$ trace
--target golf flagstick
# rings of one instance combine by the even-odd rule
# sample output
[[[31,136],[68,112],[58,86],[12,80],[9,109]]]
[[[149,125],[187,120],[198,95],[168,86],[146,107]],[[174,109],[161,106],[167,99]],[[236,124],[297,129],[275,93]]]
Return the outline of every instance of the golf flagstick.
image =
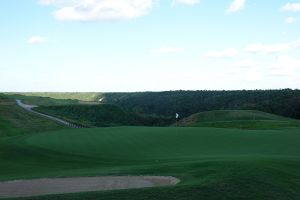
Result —
[[[176,126],[178,126],[178,122],[179,114],[177,112],[175,118],[176,116]]]

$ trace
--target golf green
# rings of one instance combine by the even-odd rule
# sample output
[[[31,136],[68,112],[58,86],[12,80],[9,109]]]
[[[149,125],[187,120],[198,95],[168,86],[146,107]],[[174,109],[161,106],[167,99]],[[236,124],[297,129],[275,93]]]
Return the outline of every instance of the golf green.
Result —
[[[165,175],[178,177],[182,181],[178,186],[169,187],[135,190],[58,195],[43,197],[38,197],[34,199],[299,199],[300,195],[300,130],[296,128],[273,130],[251,130],[186,127],[167,127],[163,128],[147,127],[115,127],[111,128],[81,129],[71,129],[0,139],[0,180],[37,178],[42,177],[61,177],[107,175]]]

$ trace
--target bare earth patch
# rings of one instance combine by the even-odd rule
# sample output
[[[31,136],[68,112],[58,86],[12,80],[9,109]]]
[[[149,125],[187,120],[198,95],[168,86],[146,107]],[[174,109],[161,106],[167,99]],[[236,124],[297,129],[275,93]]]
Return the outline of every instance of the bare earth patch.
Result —
[[[24,197],[44,195],[53,194],[74,193],[78,192],[99,191],[109,190],[128,189],[138,188],[155,187],[172,185],[176,185],[179,181],[179,179],[173,177],[155,176],[104,176],[100,177],[87,177],[65,178],[42,179],[28,180],[20,180],[12,181],[0,182],[0,198],[11,197]]]

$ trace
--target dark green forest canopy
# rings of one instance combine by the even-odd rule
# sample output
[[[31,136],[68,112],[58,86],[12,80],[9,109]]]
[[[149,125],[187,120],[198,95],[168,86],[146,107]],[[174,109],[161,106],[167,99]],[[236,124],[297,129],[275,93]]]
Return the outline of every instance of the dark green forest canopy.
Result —
[[[257,110],[289,117],[300,119],[300,90],[282,89],[284,90],[254,90],[248,91],[244,90],[240,91],[178,91],[156,92],[126,93],[106,93],[104,100],[105,102],[114,103],[131,110],[142,113],[172,116],[177,112],[182,117],[186,117],[192,114],[204,111],[229,109],[236,110]]]
[[[173,120],[169,118],[156,117],[140,115],[135,113],[126,111],[118,106],[111,104],[100,104],[90,105],[85,104],[81,105],[65,105],[47,106],[43,106],[35,108],[35,110],[43,113],[58,117],[70,122],[86,127],[94,127],[117,126],[126,126],[130,125],[143,126],[163,126],[167,125],[172,124]]]
[[[105,93],[96,92],[92,93],[57,93],[53,92],[43,93],[19,93],[23,95],[25,102],[30,103],[44,105],[50,105],[71,103],[90,102],[97,102],[98,104],[101,98],[101,103],[115,104],[129,111],[144,114],[173,117],[175,113],[179,113],[181,118],[186,117],[199,112],[215,110],[257,110],[280,115],[288,117],[300,119],[300,90],[284,89],[278,90],[249,90],[227,91],[185,91],[181,90],[177,91],[153,92]],[[23,99],[20,94],[18,98]]]

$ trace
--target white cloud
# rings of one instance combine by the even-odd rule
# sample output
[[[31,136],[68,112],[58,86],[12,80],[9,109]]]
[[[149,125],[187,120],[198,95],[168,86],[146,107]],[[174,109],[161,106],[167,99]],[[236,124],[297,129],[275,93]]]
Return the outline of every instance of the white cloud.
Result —
[[[40,3],[46,5],[54,5],[58,8],[53,13],[54,17],[59,20],[66,21],[85,21],[120,20],[126,20],[142,16],[148,13],[151,9],[153,5],[155,0],[40,0]]]
[[[234,67],[247,68],[248,68],[252,67],[257,66],[257,62],[256,62],[253,60],[247,59],[243,59],[245,60],[236,61],[238,62],[234,63]]]
[[[291,49],[292,49],[292,45],[289,43],[281,43],[269,45],[266,45],[258,43],[257,44],[253,44],[249,45],[245,48],[245,51],[249,53],[265,53],[263,54],[275,53],[287,51]]]
[[[239,53],[240,52],[236,49],[232,48],[227,48],[229,49],[225,49],[221,51],[212,51],[205,54],[204,56],[210,58],[229,58],[237,56]]]
[[[300,3],[291,3],[289,2],[285,4],[281,9],[283,11],[287,11],[300,12]]]
[[[254,67],[250,68],[244,76],[244,78],[248,81],[258,81],[262,80],[263,76],[262,71],[257,67]]]
[[[264,54],[280,53],[295,49],[300,47],[300,39],[290,42],[282,43],[269,44],[265,44],[257,43],[248,45],[244,50],[249,53]]]
[[[78,4],[84,0],[38,0],[38,3],[42,5],[53,5],[57,7],[63,7],[65,6]],[[92,0],[85,0],[87,2]]]
[[[285,20],[286,23],[291,24],[296,22],[296,19],[293,17],[287,17]]]
[[[244,9],[246,1],[247,0],[234,0],[231,4],[227,10],[227,12],[236,12],[241,10]]]
[[[38,1],[40,4],[47,5],[53,4],[54,0],[40,0]]]
[[[181,52],[185,50],[182,48],[171,46],[167,45],[164,45],[159,48],[151,50],[152,53],[160,53],[158,54],[165,53],[172,53]]]
[[[181,4],[188,5],[192,5],[200,3],[200,0],[173,0],[172,3],[172,5]]]
[[[40,36],[33,36],[29,38],[28,37],[27,43],[29,44],[33,44],[31,45],[36,44],[40,44],[45,43],[49,40],[47,38]]]
[[[283,56],[279,56],[274,63],[273,63],[269,66],[268,67],[270,70],[271,75],[276,76],[287,76],[291,77],[295,75],[296,75],[296,70],[299,70],[300,68],[300,61],[299,59],[291,58],[290,56],[284,55]]]
[[[300,18],[291,17],[287,17],[285,20],[286,23],[291,24],[300,22]]]
[[[300,48],[300,37],[299,39],[291,43],[291,46],[294,48]]]

